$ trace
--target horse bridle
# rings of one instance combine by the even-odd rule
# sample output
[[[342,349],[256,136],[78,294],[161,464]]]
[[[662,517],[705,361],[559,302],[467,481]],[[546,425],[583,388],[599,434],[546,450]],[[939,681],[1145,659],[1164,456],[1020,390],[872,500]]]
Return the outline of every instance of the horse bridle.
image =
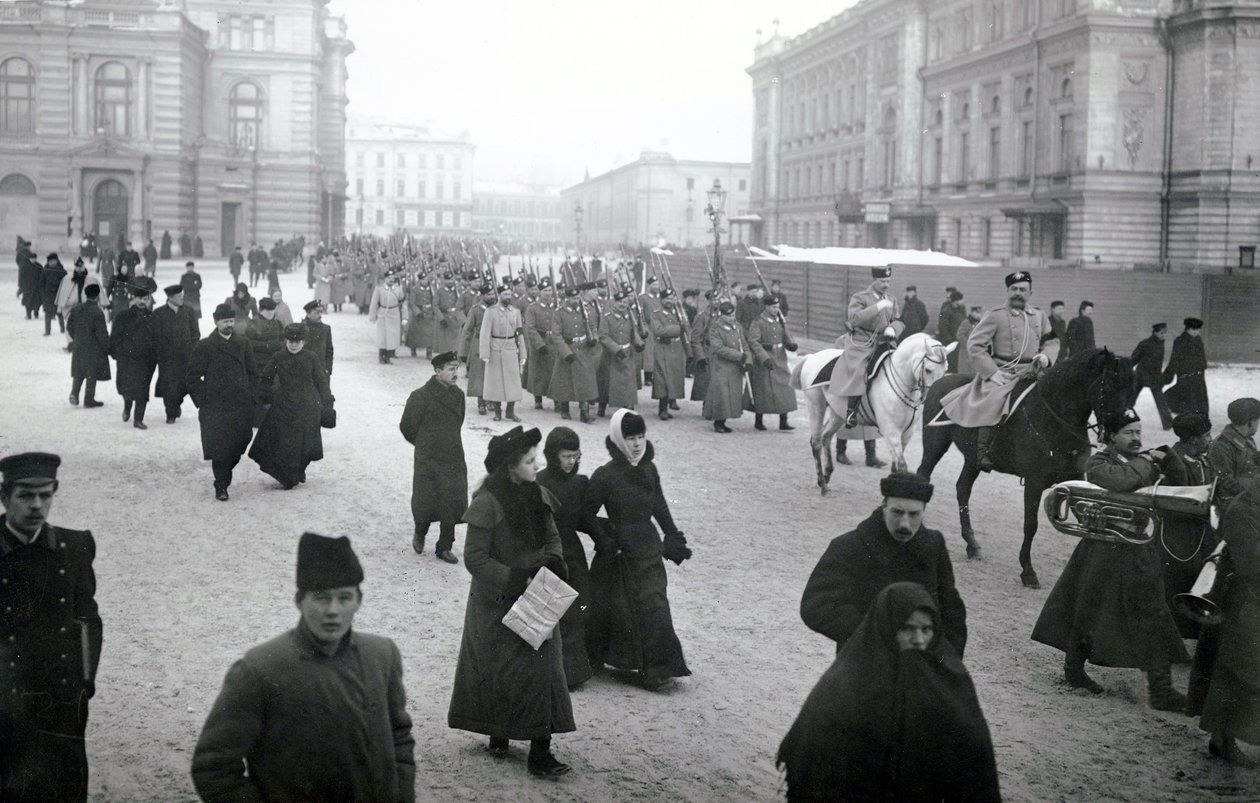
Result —
[[[904,405],[915,411],[924,404],[926,399],[926,364],[930,362],[935,365],[942,365],[947,364],[947,354],[944,345],[938,343],[927,348],[917,362],[912,370],[912,375],[915,379],[914,385],[908,388],[901,384],[894,371],[884,368],[895,396]],[[934,357],[938,352],[942,352],[940,360]]]
[[[1073,424],[1063,419],[1043,397],[1039,396],[1038,399],[1051,418],[1075,441],[1083,441],[1086,448],[1092,447],[1092,442],[1087,434],[1078,434]],[[1094,399],[1093,411],[1097,419],[1103,396],[1102,383],[1109,373],[1105,370],[1088,386]],[[1087,432],[1093,432],[1097,441],[1102,442],[1103,426],[1100,419],[1093,425],[1086,424],[1085,428]],[[1037,429],[1032,420],[1028,418],[1028,426],[1038,438],[1050,443]],[[1074,449],[1068,452],[1070,457],[1080,453],[1081,449]],[[1054,456],[1055,450],[1051,445],[1049,455]]]

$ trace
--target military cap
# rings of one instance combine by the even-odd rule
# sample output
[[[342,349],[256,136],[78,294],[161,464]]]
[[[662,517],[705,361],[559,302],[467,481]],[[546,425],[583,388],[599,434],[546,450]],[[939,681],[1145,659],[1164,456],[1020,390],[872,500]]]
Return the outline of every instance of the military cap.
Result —
[[[632,289],[627,286],[622,286],[614,291],[612,295],[613,300],[618,301],[624,300],[632,295]]]
[[[719,314],[726,315],[734,314],[736,310],[735,305],[729,301],[722,301],[718,307]]]
[[[668,288],[664,288],[659,292],[659,297],[663,300],[671,298],[676,294],[672,289]]]
[[[185,263],[185,267],[194,267],[195,265],[194,261],[189,260]]]
[[[577,297],[581,291],[577,286],[563,285],[562,286],[565,297]]]
[[[762,300],[763,307],[778,306],[780,303],[777,297],[772,295],[768,295],[765,299]]]
[[[167,285],[163,290],[167,297],[172,297],[183,292],[183,287],[179,284]]]
[[[540,290],[545,289],[552,287],[552,282],[550,277],[543,277],[538,281],[537,285]]]
[[[682,296],[684,298],[695,298],[699,296],[700,292],[698,289],[692,288],[688,288],[683,291]]]
[[[646,280],[646,284],[649,285],[657,283],[658,280],[656,276],[649,276]]]
[[[538,286],[539,282],[537,278],[531,274],[525,277],[525,285],[528,287],[534,287]]]
[[[908,285],[905,287],[905,291],[909,292],[914,291],[912,292],[917,292],[917,286],[915,285]]]
[[[1152,328],[1152,332],[1161,332],[1167,330],[1167,324],[1164,322],[1160,322],[1153,325]]]
[[[217,306],[213,312],[213,318],[216,322],[221,320],[232,319],[236,318],[235,310],[231,304],[226,303],[222,303]]]
[[[1203,322],[1201,319],[1193,317],[1186,317],[1183,322],[1185,329],[1201,329],[1203,326]]]
[[[306,531],[300,538],[298,548],[296,578],[297,588],[302,591],[324,590],[359,585],[364,578],[363,569],[352,548],[349,538],[344,536],[337,538],[323,536]]]
[[[449,363],[455,362],[459,359],[455,351],[447,351],[438,354],[432,357],[431,362],[432,367],[436,370],[440,370]]]
[[[302,323],[293,323],[285,326],[283,330],[283,335],[286,340],[296,342],[305,340],[307,336],[307,329]]]
[[[877,279],[882,279],[891,278],[892,274],[892,268],[889,266],[877,266],[871,268],[871,277]]]
[[[41,452],[27,452],[8,456],[0,460],[0,472],[6,485],[16,483],[41,485],[56,479],[57,471],[62,459],[57,455]]]
[[[1249,397],[1243,397],[1230,402],[1227,408],[1227,414],[1232,424],[1239,425],[1244,425],[1253,420],[1260,418],[1260,400]]]
[[[1186,439],[1210,433],[1212,424],[1206,415],[1196,412],[1191,412],[1177,416],[1172,423],[1173,430],[1179,439]]]
[[[489,283],[484,283],[478,287],[478,292],[482,295],[486,295],[493,294],[495,291],[494,287]]]
[[[501,294],[511,292],[511,286],[505,283],[500,283],[495,289],[495,293]],[[513,283],[515,284],[519,283],[519,279],[518,281]]]
[[[317,300],[313,300],[306,303],[303,307],[304,311],[309,312],[313,310],[318,309],[322,307],[321,303]]]
[[[1104,431],[1108,435],[1113,435],[1117,433],[1125,427],[1131,424],[1141,422],[1140,418],[1134,410],[1130,409],[1119,413],[1112,413],[1104,416],[1102,423]]]
[[[1005,286],[1008,288],[1017,283],[1024,282],[1031,284],[1032,280],[1031,274],[1027,271],[1016,271],[1006,275],[1005,280]]]
[[[260,310],[274,310],[277,306],[275,301],[268,297],[264,297],[259,302],[259,306]]]
[[[917,474],[909,472],[893,472],[880,481],[881,496],[917,500],[926,503],[930,502],[935,486]]]
[[[448,281],[454,279],[454,274],[450,271],[444,271],[441,276],[442,279]]]
[[[517,275],[511,279],[511,285],[516,286],[523,285],[524,281],[521,276]]]
[[[951,302],[955,302],[960,301],[964,299],[964,294],[957,290],[953,288],[949,293],[948,297]]]

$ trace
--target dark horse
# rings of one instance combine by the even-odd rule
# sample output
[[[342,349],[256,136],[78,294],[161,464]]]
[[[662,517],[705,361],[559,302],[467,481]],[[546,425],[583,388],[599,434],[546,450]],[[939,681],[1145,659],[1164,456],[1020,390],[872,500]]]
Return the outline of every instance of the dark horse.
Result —
[[[996,470],[1024,478],[1024,537],[1019,556],[1023,585],[1032,588],[1041,587],[1031,560],[1031,546],[1037,530],[1039,509],[1043,492],[1056,483],[1080,478],[1092,446],[1088,434],[1090,414],[1098,421],[1127,407],[1132,380],[1131,362],[1102,348],[1076,354],[1046,371],[1016,409],[995,431],[990,451]],[[981,551],[972,528],[969,505],[973,485],[979,475],[975,429],[952,425],[926,426],[940,413],[942,396],[973,379],[968,375],[946,376],[930,388],[924,407],[923,460],[916,473],[927,479],[953,444],[964,456],[964,466],[956,482],[962,537],[966,540],[968,558],[979,558]]]

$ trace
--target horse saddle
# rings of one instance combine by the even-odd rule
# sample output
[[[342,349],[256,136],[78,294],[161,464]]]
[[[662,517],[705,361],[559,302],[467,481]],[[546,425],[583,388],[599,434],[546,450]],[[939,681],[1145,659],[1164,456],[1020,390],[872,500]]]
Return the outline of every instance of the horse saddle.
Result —
[[[865,374],[865,380],[868,387],[877,375],[884,362],[892,353],[896,347],[896,343],[890,339],[881,338],[867,364]]]

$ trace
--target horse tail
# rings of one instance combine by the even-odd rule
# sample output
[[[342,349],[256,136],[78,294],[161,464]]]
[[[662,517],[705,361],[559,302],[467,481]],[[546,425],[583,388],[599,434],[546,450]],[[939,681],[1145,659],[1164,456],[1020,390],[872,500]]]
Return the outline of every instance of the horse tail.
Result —
[[[803,357],[797,361],[791,372],[790,381],[791,388],[798,390],[802,390],[802,372],[806,359]]]

